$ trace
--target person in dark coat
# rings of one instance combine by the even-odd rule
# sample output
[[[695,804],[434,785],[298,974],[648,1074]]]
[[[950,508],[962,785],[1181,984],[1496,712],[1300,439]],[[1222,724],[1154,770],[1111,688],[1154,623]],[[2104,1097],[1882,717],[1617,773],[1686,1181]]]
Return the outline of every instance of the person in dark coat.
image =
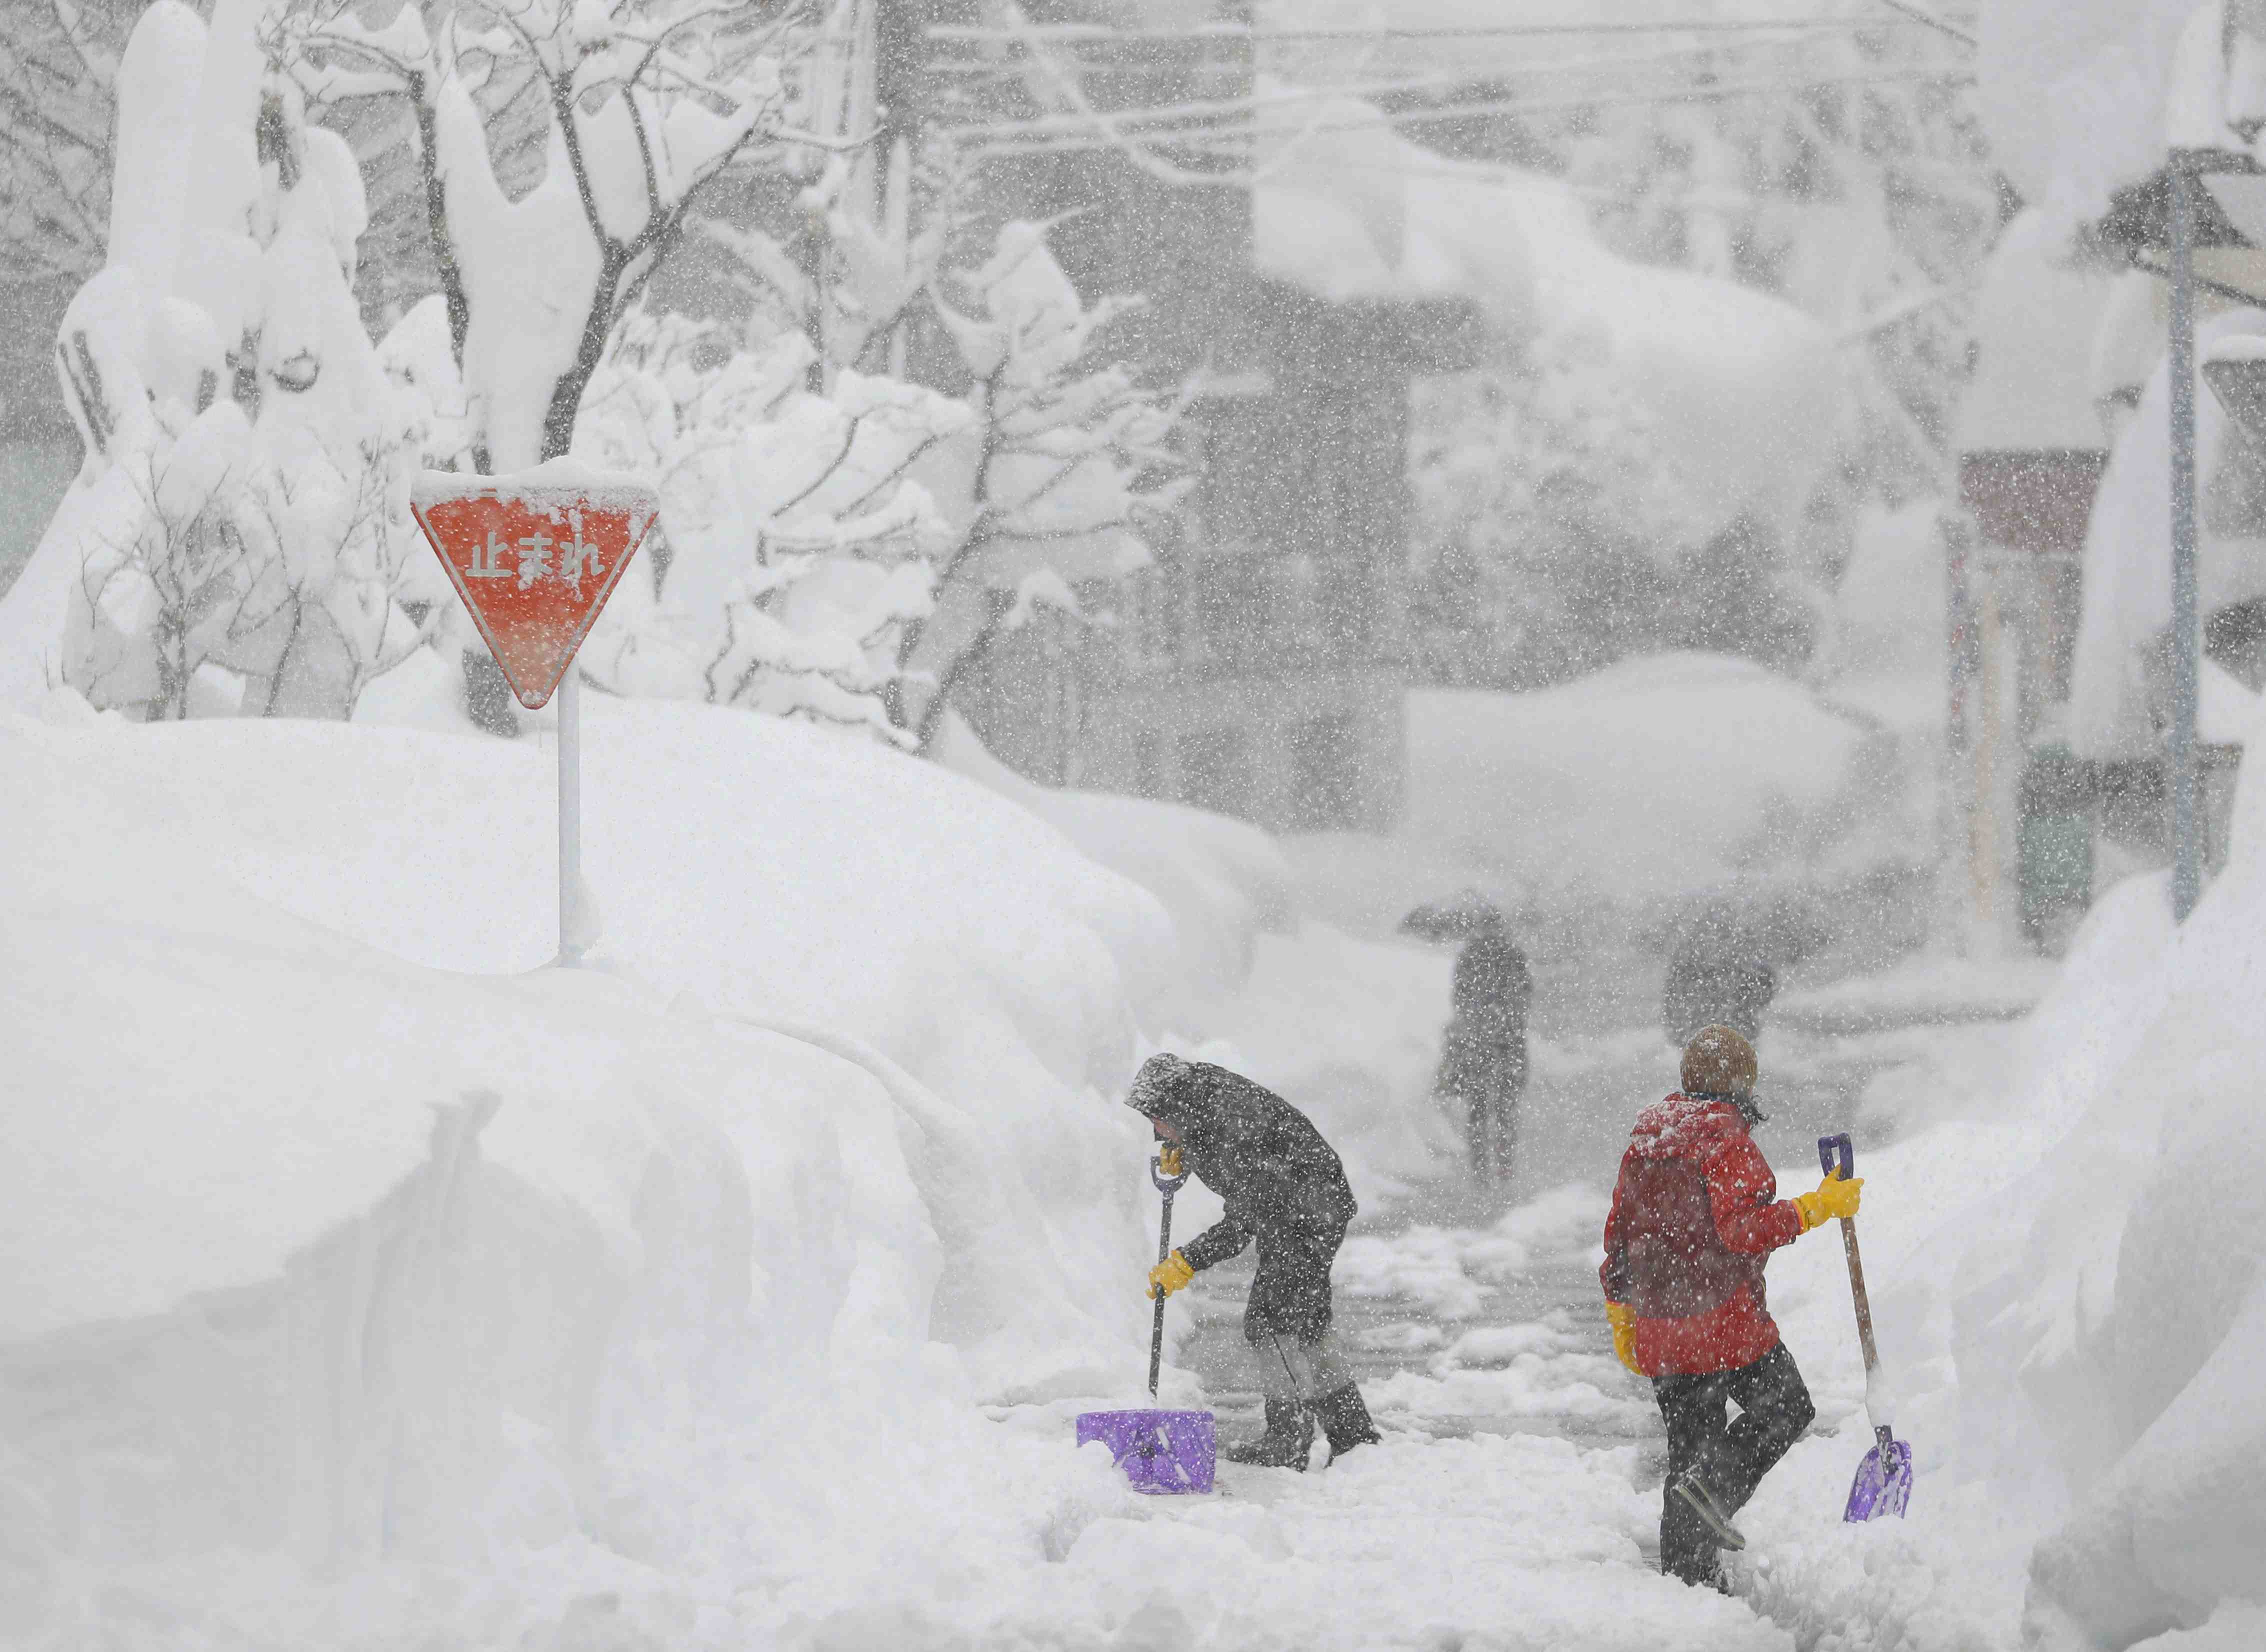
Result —
[[[1221,1067],[1161,1053],[1143,1064],[1128,1103],[1149,1118],[1160,1141],[1166,1174],[1189,1172],[1224,1201],[1223,1218],[1150,1271],[1150,1293],[1170,1295],[1202,1271],[1257,1244],[1257,1266],[1243,1326],[1261,1371],[1267,1428],[1256,1440],[1224,1450],[1229,1461],[1303,1469],[1318,1419],[1335,1458],[1379,1438],[1332,1331],[1331,1266],[1357,1207],[1338,1156],[1303,1113],[1262,1086]]]
[[[1458,954],[1451,983],[1451,1016],[1444,1035],[1436,1093],[1463,1111],[1476,1175],[1507,1176],[1517,1131],[1517,1109],[1528,1078],[1527,1021],[1533,984],[1527,960],[1499,914],[1486,920]]]
[[[1863,1181],[1831,1175],[1814,1192],[1780,1201],[1773,1175],[1750,1132],[1764,1117],[1752,1100],[1758,1069],[1751,1044],[1733,1027],[1703,1027],[1683,1052],[1680,1089],[1640,1115],[1621,1163],[1606,1227],[1601,1277],[1617,1354],[1631,1371],[1651,1378],[1670,1441],[1661,1528],[1662,1570],[1687,1583],[1720,1584],[1719,1550],[1744,1545],[1730,1519],[1815,1416],[1808,1389],[1767,1309],[1764,1268],[1770,1254],[1833,1217],[1856,1215]],[[1735,1401],[1742,1414],[1727,1426],[1728,1406]]]
[[[1671,954],[1663,989],[1663,1027],[1670,1042],[1681,1047],[1710,1024],[1729,1026],[1751,1042],[1759,1036],[1762,1017],[1774,998],[1778,984],[1775,971],[1756,944],[1707,930],[1686,939]]]

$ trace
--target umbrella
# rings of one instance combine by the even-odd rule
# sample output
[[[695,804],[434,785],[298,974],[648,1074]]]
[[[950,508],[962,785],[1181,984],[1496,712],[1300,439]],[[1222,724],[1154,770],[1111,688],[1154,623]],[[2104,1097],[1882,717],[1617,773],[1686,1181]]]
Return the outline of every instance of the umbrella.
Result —
[[[1468,888],[1453,895],[1417,906],[1405,916],[1398,926],[1398,932],[1435,942],[1460,941],[1506,923],[1503,910],[1476,888]]]

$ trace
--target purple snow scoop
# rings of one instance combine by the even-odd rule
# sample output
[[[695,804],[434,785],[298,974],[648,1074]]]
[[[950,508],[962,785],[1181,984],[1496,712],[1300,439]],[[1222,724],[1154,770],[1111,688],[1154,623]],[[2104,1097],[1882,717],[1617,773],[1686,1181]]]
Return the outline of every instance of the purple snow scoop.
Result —
[[[1894,1438],[1891,1426],[1882,1419],[1885,1386],[1879,1378],[1879,1363],[1853,1220],[1844,1217],[1841,1221],[1856,1316],[1867,1373],[1868,1416],[1874,1423],[1877,1443],[1860,1464],[1845,1511],[1845,1523],[1860,1523],[1889,1516],[1904,1517],[1913,1480],[1910,1445]],[[1850,1135],[1819,1137],[1818,1149],[1823,1171],[1831,1177],[1838,1166],[1843,1177],[1853,1176],[1853,1146]]]
[[[1077,1420],[1077,1440],[1081,1445],[1098,1438],[1107,1443],[1134,1490],[1149,1494],[1207,1494],[1214,1488],[1217,1441],[1214,1414],[1207,1411],[1137,1409],[1081,1414]]]
[[[1215,1417],[1210,1412],[1149,1408],[1082,1413],[1076,1420],[1076,1438],[1080,1446],[1096,1439],[1105,1441],[1134,1490],[1150,1495],[1209,1494],[1214,1487],[1217,1442]],[[1173,1197],[1187,1180],[1187,1173],[1166,1178],[1159,1159],[1152,1160],[1151,1179],[1163,1198],[1159,1259],[1160,1265],[1170,1256],[1169,1238]],[[1148,1385],[1152,1400],[1158,1396],[1166,1301],[1161,1292],[1156,1294]]]

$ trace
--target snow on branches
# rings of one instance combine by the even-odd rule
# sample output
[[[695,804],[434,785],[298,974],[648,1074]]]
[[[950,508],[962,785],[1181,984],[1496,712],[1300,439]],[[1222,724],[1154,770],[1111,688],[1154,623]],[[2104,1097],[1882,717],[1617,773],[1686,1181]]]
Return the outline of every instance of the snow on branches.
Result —
[[[575,452],[605,466],[653,478],[662,504],[648,562],[659,580],[622,587],[581,656],[593,680],[618,692],[694,698],[859,727],[893,739],[882,697],[896,675],[899,637],[930,611],[933,557],[951,544],[954,530],[910,471],[926,453],[969,427],[974,413],[963,402],[900,381],[844,372],[824,396],[806,390],[812,348],[800,332],[782,333],[763,346],[733,348],[717,326],[639,312],[627,318],[584,400]]]
[[[595,463],[654,477],[663,501],[659,584],[616,602],[584,653],[593,678],[622,692],[682,695],[861,726],[902,744],[925,747],[956,676],[998,637],[1047,607],[1076,615],[1075,586],[1119,578],[1147,562],[1141,526],[1175,502],[1184,485],[1166,443],[1175,410],[1120,365],[1092,362],[1102,333],[1130,300],[1083,303],[1033,223],[1008,223],[980,264],[939,270],[947,238],[932,226],[890,246],[863,221],[837,208],[827,214],[838,258],[829,281],[797,277],[773,242],[742,230],[716,235],[779,304],[755,323],[756,342],[735,344],[720,327],[632,313],[586,395],[576,452]],[[886,359],[881,335],[920,306],[955,352],[959,396],[847,364]]]
[[[34,556],[67,567],[62,677],[96,705],[155,719],[203,713],[348,715],[363,686],[414,647],[420,632],[395,599],[408,561],[406,434],[350,291],[355,247],[365,218],[359,174],[338,137],[306,125],[296,89],[267,72],[253,41],[256,0],[220,0],[210,30],[178,0],[158,0],[137,26],[122,59],[108,264],[83,288],[65,315],[56,365],[87,455],[79,480]]]
[[[1127,297],[1082,301],[1034,223],[1008,223],[963,262],[965,169],[931,156],[925,211],[879,213],[858,201],[873,176],[856,133],[790,130],[826,76],[783,70],[782,54],[809,46],[794,0],[487,0],[430,9],[329,0],[221,0],[210,32],[178,0],[158,0],[126,54],[110,263],[75,305],[60,354],[91,467],[55,526],[75,558],[65,675],[98,703],[169,717],[213,711],[349,714],[364,683],[424,641],[478,663],[462,615],[414,545],[405,483],[420,464],[504,472],[572,452],[653,478],[663,505],[645,578],[625,582],[586,648],[581,669],[602,685],[859,725],[903,745],[925,745],[959,673],[999,634],[1145,562],[1142,530],[1185,486],[1167,442],[1176,409],[1100,351]],[[373,346],[351,296],[368,205],[354,152],[304,112],[347,106],[409,128],[437,285]],[[696,223],[767,297],[742,324],[675,316],[652,302],[652,277]],[[805,177],[783,236],[720,216],[707,187],[736,165]],[[506,188],[495,158],[540,143],[544,170]]]
[[[83,281],[102,264],[107,191],[113,156],[109,93],[132,11],[113,0],[23,0],[10,8],[8,26],[0,31],[0,146],[10,157],[0,171],[0,289],[35,283]]]
[[[413,113],[430,236],[486,468],[509,471],[568,452],[581,396],[615,327],[675,247],[705,187],[736,160],[780,134],[787,100],[776,50],[798,8],[749,0],[479,0],[451,9],[435,31],[408,4],[381,26],[349,0],[327,0],[281,16],[269,49],[290,65],[311,98],[325,102],[400,93]],[[515,201],[497,180],[479,94],[499,77],[527,87],[547,126],[546,166],[540,184]]]
[[[1047,245],[1043,226],[1012,221],[1001,228],[990,256],[976,268],[947,274],[935,309],[975,381],[970,395],[977,421],[958,515],[966,526],[939,572],[937,615],[908,629],[903,650],[908,674],[894,698],[895,721],[916,730],[924,748],[936,731],[954,684],[1003,632],[1020,626],[1042,606],[1077,615],[1076,586],[1124,578],[1151,560],[1143,530],[1176,507],[1190,484],[1183,461],[1167,445],[1180,410],[1118,363],[1095,366],[1091,360],[1104,329],[1138,300],[1116,295],[1085,306]],[[917,698],[902,691],[924,669],[934,686]]]

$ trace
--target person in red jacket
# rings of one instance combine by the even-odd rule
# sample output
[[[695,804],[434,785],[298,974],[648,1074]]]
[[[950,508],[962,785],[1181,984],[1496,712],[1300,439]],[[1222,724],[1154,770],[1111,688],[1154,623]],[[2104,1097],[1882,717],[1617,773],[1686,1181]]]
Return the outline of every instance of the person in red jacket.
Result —
[[[1682,1053],[1681,1088],[1639,1116],[1622,1161],[1606,1226],[1601,1276],[1617,1353],[1632,1371],[1652,1378],[1670,1441],[1661,1528],[1662,1570],[1687,1583],[1720,1585],[1719,1550],[1744,1546],[1731,1518],[1814,1418],[1807,1388],[1768,1312],[1764,1272],[1769,1254],[1834,1217],[1856,1214],[1862,1181],[1829,1177],[1815,1192],[1780,1201],[1773,1175],[1750,1132],[1764,1117],[1752,1099],[1758,1068],[1751,1044],[1730,1027],[1700,1028]],[[1728,1402],[1737,1403],[1740,1417],[1726,1426]]]

